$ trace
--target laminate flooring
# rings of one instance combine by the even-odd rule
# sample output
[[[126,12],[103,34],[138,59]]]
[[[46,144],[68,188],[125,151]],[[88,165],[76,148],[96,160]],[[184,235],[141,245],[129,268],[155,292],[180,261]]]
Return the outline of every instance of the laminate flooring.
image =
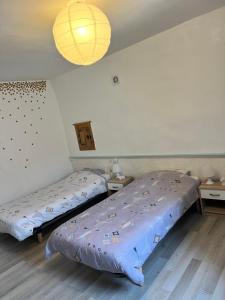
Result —
[[[225,216],[209,215],[203,217],[192,211],[183,217],[160,243],[144,265],[145,285],[141,287],[134,285],[125,277],[95,270],[83,265],[72,262],[61,256],[57,255],[48,261],[44,259],[44,244],[38,244],[34,237],[23,242],[19,242],[7,235],[0,234],[0,299],[10,299],[23,300],[27,299],[48,300],[66,299],[91,300],[134,300],[225,300]]]

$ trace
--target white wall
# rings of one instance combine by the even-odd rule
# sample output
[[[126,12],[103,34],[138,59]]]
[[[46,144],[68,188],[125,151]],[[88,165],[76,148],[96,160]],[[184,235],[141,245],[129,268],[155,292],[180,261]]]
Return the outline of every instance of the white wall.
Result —
[[[221,177],[225,177],[225,158],[199,158],[194,158],[123,158],[119,159],[119,164],[124,174],[129,175],[136,177],[144,174],[151,171],[156,170],[170,170],[183,169],[191,171],[191,174],[203,178],[214,175]],[[105,170],[109,173],[111,172],[112,164],[113,159],[97,158],[85,158],[81,159],[72,159],[73,167],[78,170],[86,167],[93,168],[101,168]]]
[[[2,203],[26,194],[59,179],[67,174],[71,171],[71,164],[68,159],[69,154],[66,141],[65,134],[57,102],[50,83],[47,83],[47,88],[45,89],[45,82],[15,82],[13,83],[0,83],[0,203]]]
[[[52,82],[60,105],[71,155],[120,155],[195,153],[225,153],[225,140],[221,134],[225,129],[224,115],[225,111],[225,7],[207,14],[196,18],[110,56],[92,66],[80,68],[56,78]],[[96,152],[79,152],[72,123],[91,119],[97,148]],[[120,78],[120,85],[114,87],[111,80],[113,74],[118,74]]]

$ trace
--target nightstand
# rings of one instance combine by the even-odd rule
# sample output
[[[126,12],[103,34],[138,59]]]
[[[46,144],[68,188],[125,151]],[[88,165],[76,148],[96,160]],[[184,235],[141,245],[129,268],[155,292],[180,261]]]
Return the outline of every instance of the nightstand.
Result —
[[[202,200],[203,208],[203,212],[208,213],[221,214],[225,215],[225,186],[224,186],[220,183],[216,183],[209,185],[205,184],[201,184],[200,189]]]
[[[109,194],[111,194],[121,189],[133,181],[134,179],[133,177],[129,176],[130,177],[125,177],[125,179],[121,179],[121,180],[117,178],[113,178],[109,180],[107,186],[108,184],[108,190]]]

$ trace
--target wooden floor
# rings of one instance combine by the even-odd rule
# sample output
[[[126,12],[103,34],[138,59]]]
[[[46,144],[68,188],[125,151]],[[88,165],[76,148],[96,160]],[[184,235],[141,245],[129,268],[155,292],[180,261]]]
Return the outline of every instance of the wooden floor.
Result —
[[[14,299],[18,300],[29,299],[46,299],[50,300],[64,299],[115,300],[119,299],[164,300],[225,300],[225,216],[208,216],[202,217],[193,212],[183,218],[160,244],[148,260],[144,266],[145,282],[144,287],[139,287],[133,284],[126,278],[111,274],[103,273],[72,262],[62,257],[58,256],[49,261],[44,260],[43,253],[44,245],[39,245],[33,238],[20,243],[5,235],[0,235],[0,299]]]

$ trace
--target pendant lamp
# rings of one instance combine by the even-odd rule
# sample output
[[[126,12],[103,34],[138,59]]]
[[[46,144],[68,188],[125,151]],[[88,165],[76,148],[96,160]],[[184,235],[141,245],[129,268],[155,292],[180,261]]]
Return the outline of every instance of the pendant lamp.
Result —
[[[81,65],[90,65],[95,63],[101,59],[107,52],[110,44],[111,34],[111,27],[108,19],[104,13],[100,9],[93,5],[87,3],[83,0],[71,0],[64,9],[62,9],[56,18],[53,28],[53,34],[56,46],[59,52],[65,59],[74,64]]]

